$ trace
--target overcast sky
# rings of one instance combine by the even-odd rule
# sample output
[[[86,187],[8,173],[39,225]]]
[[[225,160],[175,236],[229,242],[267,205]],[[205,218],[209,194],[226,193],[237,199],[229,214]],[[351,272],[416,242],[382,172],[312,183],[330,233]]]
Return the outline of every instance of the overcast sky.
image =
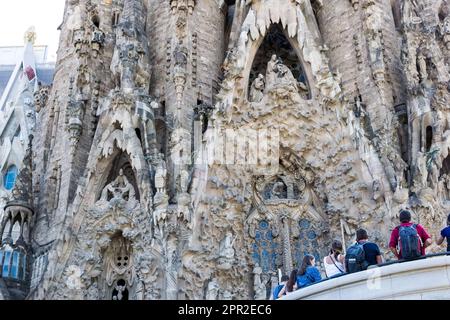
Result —
[[[59,31],[57,31],[58,26],[62,23],[65,0],[0,0],[0,46],[8,46],[23,45],[25,31],[31,26],[35,27],[37,35],[36,45],[49,45],[49,61],[55,61],[59,38]]]

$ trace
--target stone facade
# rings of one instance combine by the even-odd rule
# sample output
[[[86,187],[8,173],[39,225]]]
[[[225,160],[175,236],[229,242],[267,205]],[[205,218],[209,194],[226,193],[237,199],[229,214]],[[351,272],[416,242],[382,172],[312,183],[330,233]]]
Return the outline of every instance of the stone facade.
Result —
[[[446,0],[132,0],[67,0],[54,81],[47,103],[40,105],[32,147],[31,226],[30,254],[33,258],[28,299],[266,299],[278,279],[278,272],[289,273],[307,252],[322,260],[334,238],[350,244],[358,227],[366,228],[389,260],[388,240],[401,208],[412,208],[416,219],[434,234],[443,226],[450,201],[449,119],[448,115],[450,27],[448,6]]]

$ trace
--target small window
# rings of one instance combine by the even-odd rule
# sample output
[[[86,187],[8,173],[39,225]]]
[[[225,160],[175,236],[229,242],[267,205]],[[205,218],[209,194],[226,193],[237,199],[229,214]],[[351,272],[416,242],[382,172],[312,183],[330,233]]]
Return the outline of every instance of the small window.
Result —
[[[13,256],[11,268],[11,278],[18,279],[19,263],[19,252],[15,251],[13,254]]]
[[[9,167],[4,177],[4,186],[6,190],[12,190],[15,184],[17,176],[18,171],[16,165],[15,167],[14,165]]]
[[[3,265],[2,273],[2,277],[6,278],[9,277],[10,265],[10,261],[11,253],[10,251],[6,251],[5,254],[5,259]]]
[[[117,26],[119,22],[120,14],[119,12],[114,12],[112,22],[112,26],[115,27]]]

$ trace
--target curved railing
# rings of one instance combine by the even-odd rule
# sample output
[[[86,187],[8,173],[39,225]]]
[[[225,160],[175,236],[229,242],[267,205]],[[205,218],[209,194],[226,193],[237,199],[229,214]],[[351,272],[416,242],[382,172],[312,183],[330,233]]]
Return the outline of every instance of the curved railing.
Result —
[[[360,300],[383,299],[450,299],[450,252],[445,253],[432,254],[410,261],[401,260],[395,261],[391,261],[372,267],[367,270],[350,274],[345,274],[326,279],[314,284],[296,291],[278,300],[281,300]]]

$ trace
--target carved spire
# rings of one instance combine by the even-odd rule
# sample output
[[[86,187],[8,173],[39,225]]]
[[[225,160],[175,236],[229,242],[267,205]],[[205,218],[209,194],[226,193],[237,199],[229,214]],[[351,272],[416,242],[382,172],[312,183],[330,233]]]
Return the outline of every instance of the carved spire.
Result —
[[[32,140],[34,136],[30,135],[29,142],[23,162],[23,166],[20,171],[17,177],[15,185],[12,191],[11,199],[6,203],[5,209],[11,206],[21,206],[33,210],[33,203],[32,180]]]

